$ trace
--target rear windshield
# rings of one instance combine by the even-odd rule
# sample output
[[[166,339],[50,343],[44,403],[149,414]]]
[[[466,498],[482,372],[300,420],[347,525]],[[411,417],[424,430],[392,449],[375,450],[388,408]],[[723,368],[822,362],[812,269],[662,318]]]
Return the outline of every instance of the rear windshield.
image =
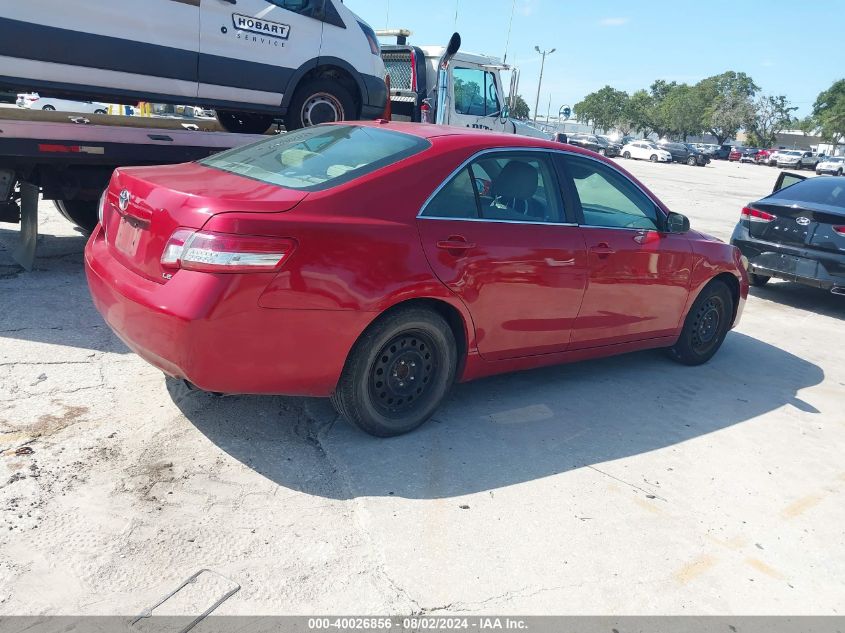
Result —
[[[837,177],[824,177],[820,178],[809,178],[780,190],[769,196],[770,199],[783,199],[795,202],[806,202],[827,205],[845,209],[845,180]]]
[[[324,190],[350,181],[423,151],[431,146],[427,140],[411,135],[376,128],[350,125],[327,125],[307,128],[273,137],[253,144],[224,152],[199,161],[204,165],[257,180],[291,189],[306,191]]]

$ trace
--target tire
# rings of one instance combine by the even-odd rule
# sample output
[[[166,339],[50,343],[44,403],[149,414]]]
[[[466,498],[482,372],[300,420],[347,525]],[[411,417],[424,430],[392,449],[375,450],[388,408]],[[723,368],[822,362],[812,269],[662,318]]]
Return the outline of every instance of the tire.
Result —
[[[50,105],[46,105],[42,107],[42,111],[54,111],[57,109],[53,106]]]
[[[94,229],[99,221],[98,207],[98,201],[80,200],[58,200],[54,201],[54,205],[61,215],[66,219],[87,233],[91,233]]]
[[[658,162],[658,159],[657,155],[651,155],[649,159],[650,161],[650,162],[654,163]]]
[[[602,156],[606,156],[606,151],[604,148],[600,148],[598,151],[598,155],[599,154]]]
[[[749,284],[755,287],[763,287],[770,281],[771,277],[769,276],[762,275],[749,272],[748,274]]]
[[[721,346],[730,328],[733,312],[733,299],[729,289],[725,283],[719,280],[712,280],[700,293],[686,317],[679,340],[668,351],[670,357],[682,364],[693,366],[705,363],[711,359]]]
[[[816,172],[817,176],[823,175],[822,174],[822,172],[818,170],[816,170]]]
[[[95,110],[94,114],[105,115],[107,114],[107,111],[100,109],[96,109],[98,110]]]
[[[687,160],[687,165],[691,166],[695,166],[697,164],[697,160],[695,156],[689,156]]]
[[[270,115],[231,111],[216,111],[217,119],[221,126],[227,131],[232,133],[255,134],[263,134],[273,123],[274,117]]]
[[[622,156],[625,159],[630,159],[631,157],[631,155],[629,151],[625,151]]]
[[[457,363],[457,351],[454,337],[448,324],[439,314],[425,309],[410,307],[398,310],[382,318],[364,332],[351,351],[331,400],[338,413],[364,432],[379,437],[391,437],[412,431],[429,419],[440,405],[454,381]]]
[[[840,176],[840,178],[843,174],[843,169],[841,168],[837,170],[837,176]]]
[[[357,119],[357,109],[353,96],[338,81],[323,79],[316,79],[306,82],[297,88],[293,98],[290,102],[285,120],[285,127],[289,131],[323,123],[347,120]]]

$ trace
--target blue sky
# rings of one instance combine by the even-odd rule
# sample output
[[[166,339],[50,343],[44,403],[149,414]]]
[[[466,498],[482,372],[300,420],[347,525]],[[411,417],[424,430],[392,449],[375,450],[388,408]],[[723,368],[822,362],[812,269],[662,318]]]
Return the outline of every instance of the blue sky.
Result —
[[[656,78],[691,83],[729,69],[748,73],[765,93],[786,95],[802,116],[810,113],[817,94],[845,75],[841,42],[845,13],[845,1],[811,2],[804,0],[708,0],[700,1],[628,0],[516,0],[508,59],[522,70],[520,91],[533,110],[540,67],[540,59],[533,47],[558,50],[546,59],[539,111],[544,116],[551,96],[553,113],[563,104],[573,105],[585,95],[607,84],[629,92],[646,87]],[[346,0],[346,5],[376,28],[409,28],[415,33],[410,41],[422,45],[445,43],[455,28],[462,34],[464,50],[503,57],[513,0]]]

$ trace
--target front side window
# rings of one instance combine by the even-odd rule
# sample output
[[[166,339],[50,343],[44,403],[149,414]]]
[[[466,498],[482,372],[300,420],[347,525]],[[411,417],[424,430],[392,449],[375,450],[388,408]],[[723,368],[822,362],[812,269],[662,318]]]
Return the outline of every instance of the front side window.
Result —
[[[282,187],[305,191],[320,191],[345,183],[412,156],[430,147],[430,143],[425,139],[407,134],[365,126],[345,125],[326,125],[306,128],[221,153],[199,161],[203,165]]]
[[[476,69],[457,67],[453,70],[453,76],[455,100],[454,106],[456,113],[477,116],[489,116],[499,112],[500,108],[494,75],[481,69]]]
[[[600,162],[569,155],[566,159],[566,169],[574,184],[583,214],[583,222],[585,226],[655,230],[660,230],[657,210],[653,202],[622,174]]]

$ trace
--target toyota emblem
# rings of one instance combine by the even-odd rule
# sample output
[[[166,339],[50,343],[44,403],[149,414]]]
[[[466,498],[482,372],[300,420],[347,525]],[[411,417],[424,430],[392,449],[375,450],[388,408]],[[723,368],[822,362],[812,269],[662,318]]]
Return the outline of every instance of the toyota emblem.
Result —
[[[803,217],[798,217],[796,220],[797,224],[801,225],[802,226],[806,226],[810,224],[810,219],[802,216]]]
[[[131,198],[131,194],[125,189],[120,192],[119,197],[119,207],[121,211],[126,211],[129,205]]]

